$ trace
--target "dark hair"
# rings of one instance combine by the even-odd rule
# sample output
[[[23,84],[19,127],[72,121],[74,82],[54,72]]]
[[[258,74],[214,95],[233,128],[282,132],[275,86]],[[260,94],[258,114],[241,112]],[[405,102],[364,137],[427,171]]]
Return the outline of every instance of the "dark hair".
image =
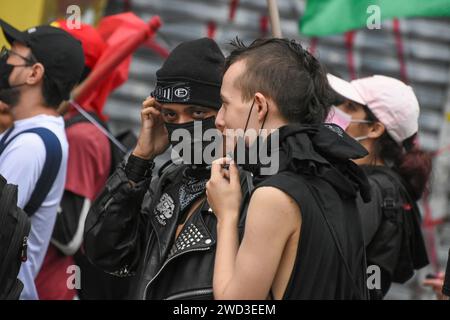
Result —
[[[43,85],[42,88],[42,92],[44,99],[46,105],[50,107],[57,108],[58,108],[61,103],[64,99],[61,96],[58,89],[54,83],[44,75]],[[85,66],[82,74],[80,79],[78,83],[80,83],[84,81],[89,75],[91,73],[91,69],[89,67]]]
[[[411,192],[412,197],[416,200],[420,199],[427,187],[431,172],[432,166],[432,159],[431,154],[420,149],[415,142],[417,135],[417,133],[403,141],[402,145],[400,145],[391,138],[391,137],[386,130],[380,138],[375,141],[375,158],[383,159],[383,160],[392,164],[392,169],[398,173],[408,185],[407,187]],[[366,119],[370,121],[379,121],[367,106],[363,106],[367,116]]]
[[[338,106],[343,104],[349,99],[347,99],[335,91],[333,90],[331,94],[331,101],[330,99],[331,105]]]
[[[290,122],[313,124],[323,123],[329,111],[332,91],[327,79],[326,72],[318,60],[294,40],[280,39],[273,38],[269,39],[257,39],[248,47],[237,37],[231,44],[234,48],[225,61],[225,71],[234,63],[241,60],[245,60],[246,68],[235,85],[242,90],[242,98],[247,101],[251,99],[256,92],[260,92],[274,100],[283,116]]]
[[[55,109],[59,107],[59,106],[63,100],[59,93],[58,89],[52,81],[46,76],[45,71],[44,72],[42,86],[42,93],[44,100],[45,105],[49,107],[55,108]],[[31,51],[27,58],[34,64],[38,62],[38,61],[35,57]]]
[[[53,81],[48,78],[48,77],[44,75],[44,77],[42,87],[42,92],[44,100],[44,103],[49,107],[56,108],[54,109],[58,108],[62,101],[64,100],[61,96],[58,89]]]
[[[54,82],[52,81],[44,74],[43,86],[42,87],[42,92],[44,99],[45,104],[50,107],[57,109],[64,100]],[[84,66],[84,68],[79,81],[76,83],[78,84],[82,82],[89,76],[91,72],[91,68]]]

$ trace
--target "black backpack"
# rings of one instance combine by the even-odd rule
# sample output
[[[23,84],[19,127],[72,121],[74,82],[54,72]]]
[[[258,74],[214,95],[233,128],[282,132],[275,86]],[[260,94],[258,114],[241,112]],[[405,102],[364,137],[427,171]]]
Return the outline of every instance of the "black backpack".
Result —
[[[75,237],[78,229],[80,225],[84,226],[84,221],[81,221],[86,218],[86,216],[82,217],[81,211],[78,216],[71,216],[60,214],[57,217],[54,228],[51,241],[64,255],[73,255],[78,249],[74,248],[70,245]],[[126,154],[126,153],[113,143],[108,136],[108,140],[110,144],[111,156],[110,175],[114,172],[116,168],[123,160]],[[127,130],[114,137],[127,151],[134,147],[137,142],[137,138],[131,130]],[[92,122],[84,115],[80,113],[65,121],[65,127],[66,129],[78,123]],[[110,132],[108,126],[99,118],[95,112],[91,112],[87,114],[91,117],[107,131]]]
[[[382,218],[379,226],[373,238],[367,248],[367,259],[380,267],[382,272],[382,292],[371,292],[372,299],[379,299],[386,294],[391,282],[404,283],[414,275],[414,271],[422,268],[429,264],[425,243],[421,230],[421,214],[416,202],[411,196],[406,182],[396,173],[391,169],[381,166],[374,166],[367,169],[366,172],[371,180],[375,182],[376,186],[380,189],[382,197],[380,206],[382,211]]]
[[[23,288],[23,284],[17,278],[22,262],[26,261],[27,257],[27,241],[31,226],[28,216],[24,211],[17,206],[17,186],[8,184],[4,177],[0,175],[0,258],[0,300],[17,300]]]
[[[56,178],[61,164],[62,154],[61,146],[57,136],[48,129],[39,127],[26,130],[18,133],[7,141],[14,128],[10,128],[4,135],[0,142],[0,155],[15,138],[25,133],[33,133],[38,135],[43,141],[46,151],[46,159],[42,171],[28,202],[25,206],[23,210],[17,207],[17,194],[18,190],[17,186],[8,184],[4,177],[0,176],[0,300],[14,300],[18,299],[23,288],[23,284],[17,278],[22,263],[27,260],[27,246],[28,237],[31,227],[31,222],[29,218],[39,209],[51,189]]]

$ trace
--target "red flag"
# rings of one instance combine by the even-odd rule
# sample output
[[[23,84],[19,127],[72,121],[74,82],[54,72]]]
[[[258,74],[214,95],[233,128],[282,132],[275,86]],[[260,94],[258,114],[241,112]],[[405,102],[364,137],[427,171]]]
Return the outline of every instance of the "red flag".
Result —
[[[101,20],[97,29],[83,23],[80,29],[70,29],[63,20],[58,21],[57,24],[76,38],[82,42],[83,49],[86,61],[86,65],[93,70],[98,66],[109,56],[114,52],[118,51],[120,46],[129,39],[142,30],[148,30],[148,25],[132,13],[124,13],[106,17]],[[114,90],[127,81],[131,59],[131,53],[103,79],[101,84],[92,91],[83,103],[82,107],[88,111],[95,111],[102,120],[106,120],[106,116],[103,113],[104,106],[108,97]]]
[[[117,51],[121,44],[139,31],[148,29],[148,25],[132,13],[125,13],[106,17],[101,20],[97,30],[106,43],[106,47],[97,63],[101,64],[104,59],[113,52]],[[84,104],[86,106],[92,107],[95,111],[100,111],[100,117],[105,118],[102,112],[107,99],[111,92],[128,80],[129,67],[131,62],[131,55],[130,55],[107,76],[107,80],[103,81],[101,86],[94,90]]]

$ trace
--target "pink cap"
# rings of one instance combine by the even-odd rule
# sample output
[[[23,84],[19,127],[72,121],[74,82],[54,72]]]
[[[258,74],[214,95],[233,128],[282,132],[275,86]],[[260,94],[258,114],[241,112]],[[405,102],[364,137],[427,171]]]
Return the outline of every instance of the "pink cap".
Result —
[[[343,86],[340,82],[345,80],[339,79],[339,82],[329,77],[330,84],[334,90],[346,98],[367,106],[385,127],[389,135],[400,145],[406,139],[418,132],[419,105],[418,101],[411,87],[394,78],[380,75],[376,75],[370,77],[354,80],[346,84],[350,85],[351,89],[347,86]]]
[[[327,76],[329,82],[334,91],[335,91],[344,97],[348,99],[363,105],[366,105],[366,103],[355,88],[351,85],[351,83],[328,73]]]

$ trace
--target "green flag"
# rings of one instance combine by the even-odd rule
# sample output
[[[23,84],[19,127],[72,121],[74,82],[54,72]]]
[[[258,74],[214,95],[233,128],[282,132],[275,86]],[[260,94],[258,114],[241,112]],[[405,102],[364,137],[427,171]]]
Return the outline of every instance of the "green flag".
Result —
[[[450,0],[307,0],[306,10],[300,21],[300,32],[308,36],[319,36],[342,33],[353,29],[357,29],[365,27],[369,24],[375,23],[378,15],[381,20],[397,17],[413,17],[450,16]]]

